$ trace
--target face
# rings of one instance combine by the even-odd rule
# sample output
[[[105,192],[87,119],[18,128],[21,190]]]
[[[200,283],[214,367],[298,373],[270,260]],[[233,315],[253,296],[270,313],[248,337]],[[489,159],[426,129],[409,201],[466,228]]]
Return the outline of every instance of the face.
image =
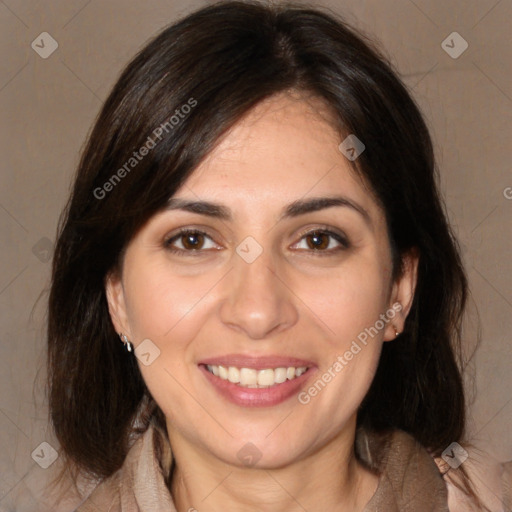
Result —
[[[311,456],[334,441],[353,437],[357,409],[371,384],[383,342],[395,338],[395,329],[401,332],[415,287],[415,263],[409,263],[400,279],[392,282],[390,245],[383,211],[338,148],[342,138],[330,125],[319,101],[282,94],[260,104],[233,128],[173,196],[168,209],[154,216],[138,233],[127,248],[120,274],[108,279],[107,292],[111,316],[117,331],[125,333],[136,347],[140,371],[153,397],[166,415],[169,437],[176,454],[185,446],[204,458],[242,466],[252,455],[261,466],[276,467]]]

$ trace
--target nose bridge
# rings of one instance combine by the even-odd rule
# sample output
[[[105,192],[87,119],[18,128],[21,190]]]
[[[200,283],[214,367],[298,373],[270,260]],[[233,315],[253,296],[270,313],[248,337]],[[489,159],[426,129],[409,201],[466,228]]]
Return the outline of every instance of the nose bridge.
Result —
[[[297,319],[297,312],[292,300],[292,295],[277,275],[277,270],[270,251],[263,250],[254,260],[246,259],[243,253],[234,254],[234,265],[226,290],[226,296],[221,309],[221,320],[227,325],[243,332],[252,339],[263,338],[273,331],[284,329],[294,324]],[[248,247],[241,243],[239,249]]]
[[[252,299],[253,302],[257,303],[263,300],[270,303],[277,300],[281,290],[277,290],[277,280],[270,253],[265,251],[254,261],[249,263],[241,258],[235,263],[234,274],[233,278],[237,280],[236,284],[237,294],[239,299]]]

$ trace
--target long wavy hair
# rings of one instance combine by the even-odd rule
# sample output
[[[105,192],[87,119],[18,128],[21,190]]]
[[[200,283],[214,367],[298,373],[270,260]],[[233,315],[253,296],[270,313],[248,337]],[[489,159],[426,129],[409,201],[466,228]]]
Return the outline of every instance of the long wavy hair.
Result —
[[[461,375],[461,322],[467,295],[467,282],[455,238],[452,234],[438,188],[438,175],[429,131],[417,105],[396,72],[374,43],[335,15],[323,9],[290,4],[269,5],[258,2],[227,1],[214,4],[190,14],[156,36],[125,68],[100,112],[82,154],[70,198],[59,223],[49,302],[48,341],[48,387],[51,421],[70,470],[101,479],[111,476],[123,463],[133,437],[135,417],[142,403],[149,403],[140,433],[152,418],[162,422],[162,413],[150,396],[134,358],[126,354],[110,319],[105,293],[105,277],[119,266],[126,245],[147,220],[164,208],[168,200],[218,142],[219,138],[259,102],[282,91],[297,90],[321,99],[328,106],[340,135],[356,134],[367,148],[352,165],[368,184],[385,212],[393,255],[394,278],[400,276],[403,256],[413,249],[420,254],[415,297],[402,334],[396,341],[384,344],[376,375],[358,413],[358,426],[382,433],[394,429],[404,429],[437,457],[451,442],[463,439],[465,420],[464,392]],[[168,130],[146,156],[127,168],[127,161],[167,122]],[[180,122],[171,125],[168,120],[181,112]]]

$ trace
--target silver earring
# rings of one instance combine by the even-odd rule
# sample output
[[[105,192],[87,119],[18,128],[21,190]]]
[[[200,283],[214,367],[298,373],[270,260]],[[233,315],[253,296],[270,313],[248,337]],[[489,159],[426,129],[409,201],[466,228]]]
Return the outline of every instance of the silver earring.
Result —
[[[128,340],[127,336],[121,333],[119,333],[119,336],[122,342],[124,343],[125,347],[128,352],[133,352],[133,344]]]
[[[395,330],[395,337],[397,337],[401,334],[400,333],[397,329],[396,326],[393,325],[393,327]]]

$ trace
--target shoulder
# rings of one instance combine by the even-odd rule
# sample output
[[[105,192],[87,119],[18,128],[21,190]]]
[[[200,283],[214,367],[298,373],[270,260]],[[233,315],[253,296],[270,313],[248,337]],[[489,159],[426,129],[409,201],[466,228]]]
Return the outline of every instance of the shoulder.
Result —
[[[385,510],[389,512],[448,512],[448,498],[446,485],[436,464],[426,449],[409,434],[400,430],[395,430],[384,434],[370,433],[359,433],[356,443],[356,449],[360,458],[372,469],[380,474],[379,487],[365,509],[365,512],[371,512]]]
[[[90,512],[107,511],[114,512],[121,509],[115,506],[119,496],[121,471],[116,472],[108,478],[102,480],[84,473],[78,473],[72,476],[69,462],[62,461],[59,465],[53,468],[40,500],[45,510],[56,512],[69,512],[70,510],[84,512]]]
[[[156,512],[176,512],[170,493],[166,485],[165,479],[168,474],[172,460],[169,444],[164,434],[160,429],[150,426],[143,435],[139,437],[130,449],[121,468],[110,477],[102,481],[76,510],[78,512],[96,512],[100,511],[114,512],[144,510],[150,510]]]
[[[121,512],[121,483],[121,470],[102,482],[101,482],[83,502],[77,507],[76,512],[97,512],[100,510],[107,512]]]
[[[144,453],[144,442],[148,435],[147,433],[136,441],[130,449],[121,468],[109,477],[99,482],[97,485],[82,503],[77,507],[76,512],[98,512],[99,510],[107,512],[120,512],[123,510],[139,510],[133,507],[133,503],[130,503],[131,508],[126,508],[128,502],[133,501],[133,491],[134,477],[138,464],[143,463],[142,457],[148,457],[152,458],[153,453]]]
[[[448,503],[450,512],[479,512],[485,509],[478,505],[474,501],[464,490],[462,468],[469,479],[475,494],[483,506],[493,512],[508,512],[512,504],[511,490],[512,486],[512,461],[505,463],[499,463],[489,454],[477,449],[468,447],[466,452],[468,456],[461,466],[453,468],[441,458],[434,458],[445,481],[448,492]]]
[[[400,430],[380,434],[361,431],[356,438],[356,450],[361,459],[371,468],[379,472],[382,478],[376,495],[389,493],[389,488],[393,490],[394,495],[413,495],[419,498],[418,506],[423,498],[428,502],[436,501],[438,507],[431,510],[446,510],[450,512],[480,512],[485,509],[477,505],[472,497],[466,492],[465,477],[469,478],[473,491],[482,504],[491,512],[509,512],[512,508],[512,461],[501,463],[475,445],[464,446],[467,456],[460,466],[450,464],[441,457],[434,457],[411,435]]]

